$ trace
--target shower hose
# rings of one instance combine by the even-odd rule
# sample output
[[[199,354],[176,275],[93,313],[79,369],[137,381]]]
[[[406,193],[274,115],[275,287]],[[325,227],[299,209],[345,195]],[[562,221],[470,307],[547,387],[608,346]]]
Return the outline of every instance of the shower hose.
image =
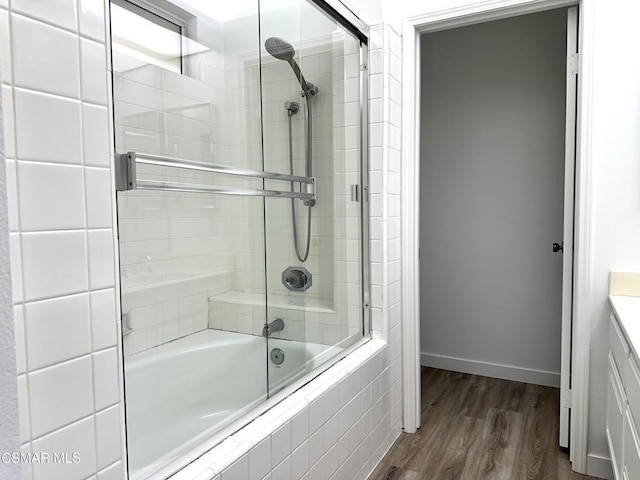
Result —
[[[307,227],[306,246],[302,255],[298,243],[297,224],[295,206],[295,199],[291,198],[291,208],[293,232],[293,241],[296,254],[300,262],[305,262],[309,256],[311,232],[311,214],[312,202],[307,203]],[[310,177],[312,172],[312,133],[311,110],[311,99],[309,94],[305,94],[305,104],[307,113],[306,118],[306,130],[305,173],[307,177]],[[292,132],[292,118],[293,114],[289,110],[288,115],[289,143],[289,164],[290,174],[293,175],[293,149],[292,145],[293,141]],[[291,191],[294,192],[294,183],[292,180],[291,185]]]

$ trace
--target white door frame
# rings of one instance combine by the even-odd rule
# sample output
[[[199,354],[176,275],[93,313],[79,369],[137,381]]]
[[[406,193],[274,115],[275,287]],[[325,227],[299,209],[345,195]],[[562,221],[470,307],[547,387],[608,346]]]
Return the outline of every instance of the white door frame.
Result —
[[[412,434],[420,425],[420,307],[419,264],[420,140],[420,56],[420,34],[578,4],[580,4],[579,63],[576,149],[574,285],[573,300],[572,407],[570,439],[572,468],[577,472],[587,473],[587,442],[590,330],[588,309],[590,288],[588,280],[589,267],[590,189],[592,102],[593,38],[594,0],[489,0],[410,17],[403,21],[403,123],[402,188],[402,297],[403,305],[402,320],[403,342],[403,412],[404,430]]]
[[[578,33],[578,7],[574,6],[567,9],[567,19],[566,48],[567,52],[566,65],[565,143],[564,158],[565,162],[564,181],[564,208],[562,241],[564,247],[562,257],[562,280],[561,347],[560,409],[559,428],[559,446],[569,448],[571,401],[571,362],[573,291],[572,292],[574,264],[573,251],[574,220],[573,215],[574,209],[576,133],[577,93]]]

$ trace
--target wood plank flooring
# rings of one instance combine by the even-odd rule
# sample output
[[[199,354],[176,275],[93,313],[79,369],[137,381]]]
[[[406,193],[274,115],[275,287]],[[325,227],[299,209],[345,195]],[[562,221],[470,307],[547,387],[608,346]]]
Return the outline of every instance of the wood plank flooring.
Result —
[[[572,472],[567,454],[558,445],[559,389],[422,367],[422,426],[415,435],[402,433],[368,480],[574,480],[595,478]]]

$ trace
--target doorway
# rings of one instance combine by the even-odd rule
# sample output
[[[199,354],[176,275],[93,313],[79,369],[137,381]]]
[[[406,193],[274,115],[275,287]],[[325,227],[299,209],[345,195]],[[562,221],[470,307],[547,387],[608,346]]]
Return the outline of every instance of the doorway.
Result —
[[[435,32],[422,35],[421,113],[421,191],[420,211],[421,359],[423,365],[559,387],[562,290],[562,253],[551,251],[553,242],[562,243],[564,170],[566,35],[566,8]]]
[[[561,445],[568,446],[568,404],[564,403],[570,369],[573,220],[573,172],[575,156],[576,81],[571,61],[577,42],[577,10],[561,8],[424,34],[420,40],[421,63],[420,196],[420,357],[422,365],[550,386],[560,386],[562,364],[563,403]],[[563,259],[563,238],[568,246]]]
[[[563,346],[568,338],[572,348],[570,352],[563,349],[563,368],[571,377],[571,389],[565,400],[571,405],[571,421],[568,436],[571,444],[570,455],[573,470],[583,473],[587,471],[588,401],[590,370],[588,361],[591,338],[588,303],[590,288],[589,278],[590,228],[591,136],[593,117],[592,97],[594,60],[592,42],[594,35],[594,12],[591,3],[571,0],[497,0],[488,4],[469,3],[461,6],[442,8],[425,6],[423,12],[407,18],[403,25],[403,111],[402,226],[402,284],[403,306],[402,317],[404,430],[410,434],[420,427],[420,327],[419,323],[420,297],[419,252],[420,148],[420,111],[414,107],[420,103],[420,39],[422,34],[563,7],[580,5],[579,13],[573,18],[580,24],[580,34],[575,37],[577,57],[575,82],[576,86],[575,147],[575,203],[574,236],[573,297],[570,303],[572,323],[563,332]],[[608,468],[604,463],[598,471],[604,471]]]

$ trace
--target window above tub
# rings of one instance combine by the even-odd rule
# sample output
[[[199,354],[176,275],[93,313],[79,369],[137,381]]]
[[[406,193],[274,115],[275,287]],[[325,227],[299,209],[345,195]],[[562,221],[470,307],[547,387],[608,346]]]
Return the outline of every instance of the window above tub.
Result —
[[[205,46],[192,39],[195,28],[195,17],[188,12],[168,3],[165,5],[158,1],[151,3],[144,0],[111,0],[111,19],[112,49],[119,54],[113,57],[115,71],[121,72],[134,69],[146,64],[151,64],[178,74],[186,74],[188,67],[187,61],[189,55],[207,50]]]

